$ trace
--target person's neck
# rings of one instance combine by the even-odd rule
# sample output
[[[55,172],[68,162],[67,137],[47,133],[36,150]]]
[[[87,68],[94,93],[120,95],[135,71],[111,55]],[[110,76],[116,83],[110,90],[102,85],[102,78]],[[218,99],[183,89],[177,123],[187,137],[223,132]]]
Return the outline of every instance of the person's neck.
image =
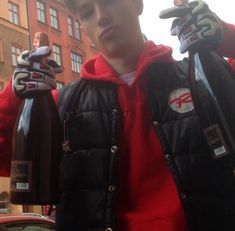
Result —
[[[131,49],[130,48],[128,52],[122,52],[124,53],[119,56],[115,57],[104,57],[109,64],[110,65],[111,65],[114,70],[120,75],[132,72],[136,70],[137,66],[138,59],[140,54],[144,48],[144,42],[140,42],[135,48]]]

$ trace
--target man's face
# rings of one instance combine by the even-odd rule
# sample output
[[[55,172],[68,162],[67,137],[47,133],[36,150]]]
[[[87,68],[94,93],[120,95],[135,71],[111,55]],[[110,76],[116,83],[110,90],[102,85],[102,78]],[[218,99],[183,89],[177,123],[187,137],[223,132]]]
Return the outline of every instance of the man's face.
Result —
[[[105,56],[110,57],[117,57],[124,53],[128,51],[128,47],[135,45],[135,38],[140,35],[138,16],[142,11],[142,0],[78,0],[76,8],[78,17],[82,28],[96,46]]]

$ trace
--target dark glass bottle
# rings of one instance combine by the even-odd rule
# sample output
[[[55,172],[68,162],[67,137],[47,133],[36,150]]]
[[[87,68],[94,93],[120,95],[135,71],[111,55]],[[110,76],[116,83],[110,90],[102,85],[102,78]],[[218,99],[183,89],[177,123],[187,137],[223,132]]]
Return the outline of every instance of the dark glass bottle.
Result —
[[[59,116],[56,105],[50,91],[44,91],[40,95],[30,98],[25,99],[18,117],[14,131],[13,142],[13,154],[11,166],[11,174],[10,193],[11,202],[17,204],[44,204],[46,205],[58,203],[58,196],[59,169],[61,153],[61,125]]]
[[[212,49],[205,47],[201,47],[195,52],[189,52],[189,76],[193,102],[203,128],[204,133],[212,153],[215,159],[228,154],[235,153],[235,73],[225,59]]]

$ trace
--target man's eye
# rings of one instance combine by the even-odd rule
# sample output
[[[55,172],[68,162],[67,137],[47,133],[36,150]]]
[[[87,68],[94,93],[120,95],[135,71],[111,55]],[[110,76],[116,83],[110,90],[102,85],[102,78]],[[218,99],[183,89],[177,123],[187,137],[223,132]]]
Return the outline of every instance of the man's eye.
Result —
[[[79,13],[79,16],[81,20],[87,19],[88,18],[92,16],[93,14],[93,10],[91,9],[84,9],[80,12],[82,13]]]

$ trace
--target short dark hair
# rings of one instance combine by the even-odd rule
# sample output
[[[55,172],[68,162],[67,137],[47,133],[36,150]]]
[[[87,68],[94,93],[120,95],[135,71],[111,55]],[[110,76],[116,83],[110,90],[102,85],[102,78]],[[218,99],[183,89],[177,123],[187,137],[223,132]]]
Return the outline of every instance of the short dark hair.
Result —
[[[75,13],[76,9],[77,0],[64,0],[65,5],[67,6],[69,10]]]

